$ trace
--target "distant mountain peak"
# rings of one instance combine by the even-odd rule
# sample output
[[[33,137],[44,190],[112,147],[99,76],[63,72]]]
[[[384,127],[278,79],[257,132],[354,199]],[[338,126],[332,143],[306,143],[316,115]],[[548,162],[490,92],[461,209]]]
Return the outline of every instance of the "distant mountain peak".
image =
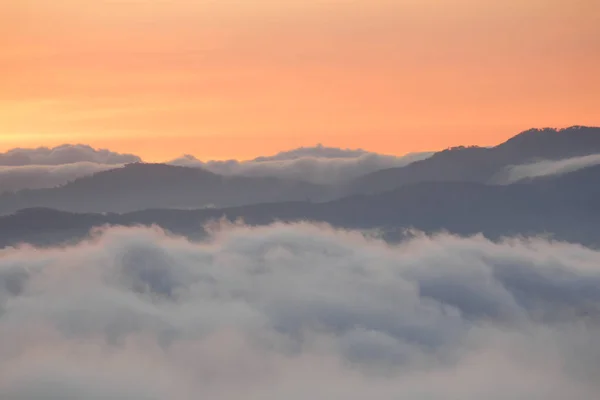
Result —
[[[585,152],[585,147],[590,146],[593,148],[600,146],[600,127],[576,126],[569,127],[560,129],[547,127],[545,128],[533,128],[522,132],[496,147],[496,148],[507,147],[507,146],[514,147],[557,146],[563,146],[566,148],[577,148],[579,152]],[[557,156],[560,152],[560,149],[556,149]],[[569,156],[567,153],[562,156]]]
[[[527,136],[536,135],[544,135],[578,133],[600,133],[600,127],[587,126],[577,125],[564,128],[545,127],[541,128],[531,128],[520,133],[516,135],[511,139]]]

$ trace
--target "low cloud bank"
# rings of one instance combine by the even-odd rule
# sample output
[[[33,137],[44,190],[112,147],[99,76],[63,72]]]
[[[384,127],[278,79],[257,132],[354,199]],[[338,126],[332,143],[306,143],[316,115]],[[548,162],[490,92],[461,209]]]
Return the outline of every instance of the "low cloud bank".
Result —
[[[79,399],[188,400],[202,398],[237,399],[391,399],[532,400],[595,399],[600,388],[597,377],[600,366],[600,252],[575,245],[544,241],[515,239],[496,244],[481,237],[461,238],[448,235],[417,237],[395,248],[356,233],[307,224],[277,225],[260,228],[239,226],[215,228],[209,241],[194,244],[158,230],[114,228],[97,232],[94,239],[71,248],[43,250],[25,247],[0,251],[0,398],[9,400],[62,398]]]
[[[167,162],[171,165],[200,168],[222,175],[230,176],[235,175],[251,177],[278,177],[284,179],[302,180],[322,184],[334,184],[347,181],[378,170],[406,165],[429,157],[433,153],[415,153],[400,157],[382,155],[361,150],[349,150],[320,146],[300,148],[248,161],[201,161],[190,155]],[[15,149],[0,154],[0,193],[29,189],[49,188],[63,185],[75,179],[91,175],[95,173],[121,167],[126,164],[143,161],[137,156],[112,152],[108,150],[97,150],[85,145],[64,145],[53,148]]]
[[[434,153],[413,153],[402,157],[390,156],[367,152],[363,150],[349,150],[320,146],[297,149],[268,157],[260,157],[254,160],[244,161],[231,160],[225,161],[211,161],[203,162],[190,155],[169,162],[168,164],[191,167],[200,167],[221,175],[236,175],[252,177],[261,177],[265,176],[307,181],[318,184],[332,184],[344,182],[379,170],[396,167],[401,167],[429,157]]]
[[[254,161],[285,161],[294,160],[307,157],[324,158],[356,158],[368,154],[377,154],[375,153],[370,153],[362,149],[346,149],[324,146],[321,144],[311,147],[301,147],[287,151],[283,151],[271,156],[264,156],[256,158]]]
[[[508,167],[493,179],[494,183],[505,184],[513,183],[522,180],[550,176],[560,175],[576,171],[582,169],[600,164],[600,154],[591,155],[558,160],[545,160],[532,163]]]
[[[128,163],[142,162],[140,158],[134,155],[118,153],[102,149],[98,150],[86,145],[70,145],[66,144],[53,148],[44,147],[32,149],[13,149],[0,154],[0,193],[7,192],[13,192],[25,189],[37,189],[50,188],[63,185],[73,180],[99,172],[121,167]]]
[[[43,147],[34,149],[23,149],[19,148],[10,150],[4,153],[0,153],[0,165],[5,166],[46,165],[59,165],[86,162],[113,165],[140,162],[140,158],[134,155],[128,154],[122,154],[103,149],[95,149],[86,145],[72,145],[67,144],[52,148]]]

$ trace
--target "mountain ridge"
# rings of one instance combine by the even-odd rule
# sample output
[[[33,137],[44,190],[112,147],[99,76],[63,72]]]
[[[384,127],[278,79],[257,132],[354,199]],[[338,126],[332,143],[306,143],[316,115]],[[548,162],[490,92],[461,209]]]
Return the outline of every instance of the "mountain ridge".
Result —
[[[551,179],[507,185],[494,185],[472,182],[421,182],[400,187],[384,193],[367,195],[363,194],[326,202],[294,201],[256,204],[229,208],[185,210],[151,209],[120,214],[114,213],[100,214],[96,213],[76,214],[41,208],[29,209],[0,218],[0,247],[25,242],[40,244],[73,241],[86,237],[92,228],[100,226],[158,226],[171,232],[194,239],[201,239],[206,233],[203,226],[208,222],[223,219],[233,222],[241,220],[250,225],[264,225],[279,221],[284,222],[306,221],[327,223],[343,229],[381,230],[387,240],[400,240],[407,230],[415,229],[428,233],[447,231],[462,235],[482,234],[493,239],[517,235],[554,235],[555,239],[576,242],[591,246],[600,246],[600,184],[600,165]]]
[[[542,159],[566,158],[600,153],[600,127],[575,126],[558,130],[553,128],[533,129],[522,132],[500,144],[490,148],[474,146],[463,146],[453,147],[436,153],[429,158],[402,167],[385,169],[364,176],[351,183],[346,189],[346,193],[375,193],[418,181],[466,181],[483,183],[491,180],[496,173],[509,166]]]
[[[436,153],[430,157],[401,167],[381,170],[363,176],[350,182],[337,185],[322,185],[289,178],[263,177],[252,177],[216,174],[203,168],[136,162],[76,179],[64,185],[47,189],[26,190],[0,195],[0,214],[9,214],[23,208],[43,207],[76,212],[103,212],[124,213],[147,209],[191,209],[211,207],[221,208],[263,203],[279,203],[289,201],[302,201],[323,202],[360,194],[374,194],[388,192],[397,188],[422,182],[448,182],[489,183],[499,172],[511,165],[543,158],[547,159],[600,153],[600,128],[575,126],[561,130],[546,128],[525,131],[492,148],[458,146]]]

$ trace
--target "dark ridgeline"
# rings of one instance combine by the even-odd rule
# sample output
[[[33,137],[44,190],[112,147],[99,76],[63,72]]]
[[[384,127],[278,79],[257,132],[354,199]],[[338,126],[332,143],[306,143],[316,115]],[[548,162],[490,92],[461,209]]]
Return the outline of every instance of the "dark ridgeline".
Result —
[[[540,159],[555,160],[600,153],[600,128],[577,126],[561,130],[548,129],[534,129],[526,131],[493,148],[471,147],[456,147],[439,152],[427,159],[413,163],[401,168],[393,168],[379,171],[363,176],[352,183],[345,189],[348,194],[381,192],[408,184],[431,181],[452,181],[486,183],[507,166],[522,164]]]
[[[527,131],[494,148],[455,148],[438,153],[431,158],[405,167],[377,172],[354,182],[351,188],[360,193],[335,200],[322,201],[339,189],[269,178],[227,178],[199,169],[147,164],[138,164],[84,178],[58,189],[29,191],[1,198],[1,209],[36,207],[0,218],[0,247],[25,242],[46,245],[81,239],[94,227],[105,225],[158,225],[170,231],[196,239],[203,237],[203,224],[216,219],[242,220],[251,225],[262,225],[277,221],[316,221],[329,223],[337,227],[361,229],[381,229],[388,241],[402,239],[404,229],[415,228],[429,233],[443,230],[464,235],[482,233],[491,238],[513,235],[547,234],[559,239],[595,246],[600,245],[600,166],[593,166],[559,176],[550,176],[507,185],[486,184],[499,169],[537,159],[558,159],[600,153],[600,128],[571,128],[562,131],[546,130]],[[52,210],[47,207],[85,211],[125,212],[104,214],[95,213],[75,214]],[[187,210],[166,208],[197,208],[210,202],[232,207]]]
[[[24,208],[54,208],[59,210],[77,212],[129,212],[151,208],[191,209],[217,206],[222,207],[243,205],[270,201],[274,202],[324,197],[325,189],[321,186],[300,181],[283,180],[275,178],[223,176],[198,168],[192,168],[159,164],[134,163],[124,167],[97,173],[91,176],[80,178],[63,186],[49,189],[26,190],[0,195],[0,214],[8,214]]]
[[[0,245],[5,246],[25,241],[40,244],[53,244],[84,237],[91,228],[102,225],[157,225],[175,233],[197,239],[203,236],[203,223],[224,218],[233,221],[241,220],[252,225],[262,225],[277,221],[315,221],[329,223],[337,227],[360,229],[382,229],[387,239],[394,240],[401,238],[403,229],[414,228],[431,233],[444,230],[463,235],[482,233],[491,238],[513,235],[550,234],[557,239],[597,246],[600,241],[600,165],[557,177],[503,186],[463,182],[428,182],[409,185],[382,194],[353,196],[330,202],[319,203],[303,202],[284,202],[220,209],[190,210],[147,210],[124,214],[72,214],[49,209],[31,209],[0,218]]]

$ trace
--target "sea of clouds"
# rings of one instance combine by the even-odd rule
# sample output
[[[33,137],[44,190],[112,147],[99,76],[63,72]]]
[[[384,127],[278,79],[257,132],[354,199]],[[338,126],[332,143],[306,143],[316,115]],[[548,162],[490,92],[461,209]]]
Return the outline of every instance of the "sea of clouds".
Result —
[[[196,243],[149,228],[109,228],[96,231],[92,239],[71,247],[43,249],[24,246],[0,251],[0,399],[13,400],[82,399],[184,400],[201,399],[269,399],[544,400],[594,400],[600,388],[600,252],[582,246],[537,239],[509,239],[496,243],[479,236],[464,238],[449,235],[419,236],[395,246],[354,233],[311,224],[276,224],[258,229],[239,225],[212,227],[210,239]]]
[[[234,175],[252,177],[274,177],[286,179],[301,180],[317,184],[339,184],[379,170],[405,166],[411,163],[429,158],[433,153],[428,152],[418,153],[411,153],[401,157],[368,152],[363,150],[342,149],[327,147],[320,145],[313,147],[303,147],[289,151],[279,153],[269,157],[261,157],[246,161],[231,160],[221,161],[201,161],[190,155],[185,156],[168,162],[172,165],[203,168],[217,174],[229,176]]]
[[[319,145],[314,147],[303,147],[269,156],[246,161],[231,160],[221,161],[201,161],[189,155],[167,162],[171,165],[202,168],[221,175],[231,176],[264,177],[275,177],[285,179],[301,180],[319,184],[338,184],[381,169],[404,166],[429,157],[433,153],[414,153],[401,157],[384,155],[358,150],[331,148]],[[14,192],[25,189],[37,189],[50,188],[64,185],[76,179],[142,161],[140,157],[129,154],[123,154],[84,145],[70,145],[66,144],[55,148],[15,149],[0,154],[0,192]]]
[[[84,145],[63,145],[53,148],[44,147],[29,149],[19,148],[10,150],[4,153],[0,153],[0,192],[14,192],[25,189],[35,189],[50,188],[63,185],[78,178],[104,171],[121,167],[128,163],[141,162],[140,158],[134,155],[117,153],[107,150],[97,149]]]
[[[139,157],[129,154],[122,154],[103,149],[95,149],[86,145],[74,145],[67,144],[51,148],[44,147],[28,149],[22,148],[16,148],[0,154],[0,165],[5,166],[47,165],[53,165],[53,166],[83,162],[112,165],[116,165],[141,161]]]

